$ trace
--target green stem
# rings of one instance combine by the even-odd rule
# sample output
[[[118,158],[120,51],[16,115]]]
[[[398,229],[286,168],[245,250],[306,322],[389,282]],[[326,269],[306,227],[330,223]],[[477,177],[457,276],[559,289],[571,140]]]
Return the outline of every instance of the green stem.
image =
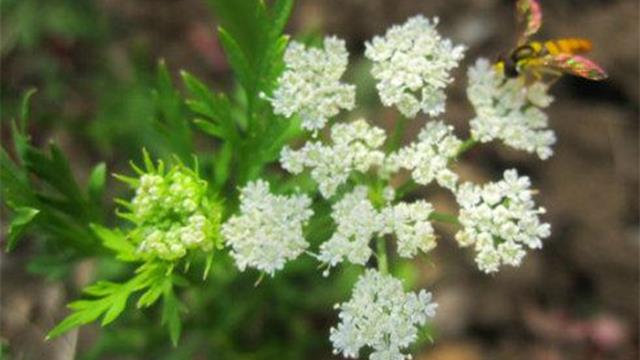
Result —
[[[471,149],[480,142],[473,138],[469,138],[461,144],[456,153],[450,160],[449,158],[449,163],[452,163],[465,153]],[[406,182],[399,186],[396,191],[398,199],[401,199],[416,189],[418,186],[413,179],[409,178]]]
[[[418,184],[411,178],[409,178],[406,182],[399,186],[396,190],[396,196],[398,199],[402,199],[407,195],[413,191],[418,188]]]
[[[458,149],[458,150],[454,158],[458,158],[477,144],[478,144],[478,141],[472,137],[470,137],[470,138],[463,142]]]
[[[449,214],[437,212],[436,213],[435,211],[430,214],[429,219],[433,221],[435,221],[456,225],[461,225],[460,221],[458,220],[457,216]]]
[[[397,119],[395,124],[395,128],[387,148],[388,152],[392,152],[398,149],[402,143],[403,137],[408,119],[402,116]]]
[[[386,243],[384,237],[377,237],[377,254],[378,270],[383,274],[388,274],[388,263],[386,247]]]

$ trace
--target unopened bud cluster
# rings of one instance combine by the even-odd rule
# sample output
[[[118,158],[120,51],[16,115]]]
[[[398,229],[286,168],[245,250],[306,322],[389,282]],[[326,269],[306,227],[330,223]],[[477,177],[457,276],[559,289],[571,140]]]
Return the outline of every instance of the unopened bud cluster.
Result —
[[[176,165],[166,173],[162,173],[163,164],[159,163],[158,169],[152,169],[148,172],[141,174],[139,178],[128,182],[133,185],[135,192],[133,199],[128,203],[122,203],[130,211],[121,215],[134,222],[136,226],[129,234],[130,239],[138,245],[138,250],[144,257],[161,259],[171,261],[184,257],[189,250],[211,251],[217,240],[220,220],[220,210],[210,202],[207,196],[207,183],[194,172],[181,164]]]

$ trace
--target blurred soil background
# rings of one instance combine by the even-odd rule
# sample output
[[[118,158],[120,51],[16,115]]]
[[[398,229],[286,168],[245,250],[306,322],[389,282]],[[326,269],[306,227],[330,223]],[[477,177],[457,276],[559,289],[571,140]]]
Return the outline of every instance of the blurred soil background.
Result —
[[[506,268],[494,277],[477,272],[470,251],[458,249],[452,238],[453,229],[441,228],[442,240],[430,259],[417,262],[418,285],[430,288],[439,303],[434,344],[425,344],[415,357],[422,360],[529,359],[638,359],[639,284],[638,263],[640,230],[638,222],[639,10],[636,0],[541,0],[545,16],[540,38],[584,36],[595,43],[591,57],[609,71],[610,79],[600,83],[565,77],[552,88],[556,101],[547,112],[559,138],[554,157],[546,161],[496,144],[481,146],[468,153],[457,169],[464,179],[482,182],[497,179],[505,168],[515,167],[531,177],[540,194],[537,201],[549,211],[545,219],[552,224],[553,234],[542,251],[530,252],[521,268]],[[89,165],[104,159],[112,173],[126,168],[126,161],[144,145],[153,148],[154,138],[145,137],[150,121],[149,92],[157,59],[164,58],[177,80],[178,69],[186,69],[219,88],[231,87],[231,74],[215,36],[215,20],[204,0],[152,1],[96,0],[2,1],[2,127],[4,131],[23,91],[35,85],[39,90],[33,101],[32,132],[37,143],[43,144],[54,137],[70,156],[78,175],[88,174]],[[295,35],[333,34],[346,39],[352,54],[351,82],[373,86],[366,74],[367,64],[361,59],[365,41],[417,13],[439,17],[442,34],[470,47],[465,62],[455,75],[458,80],[450,89],[446,119],[466,136],[471,110],[465,95],[465,70],[478,56],[492,58],[514,42],[513,2],[504,0],[299,0],[288,31]],[[95,327],[83,328],[78,345],[74,336],[45,344],[43,337],[71,297],[66,289],[91,280],[91,266],[79,265],[67,285],[38,276],[38,264],[26,265],[34,248],[24,242],[14,254],[1,254],[2,286],[1,340],[16,359],[63,359],[91,351],[99,332]],[[376,124],[387,124],[395,118],[393,111],[368,108],[376,99],[372,89],[358,90],[362,108],[351,116],[363,115]],[[317,325],[322,348],[305,356],[310,359],[331,358],[328,328],[337,319],[330,309],[318,309],[329,317]],[[455,212],[452,196],[428,188],[418,195]],[[97,356],[101,358],[134,358],[123,354]],[[423,122],[423,118],[412,123],[414,135]],[[220,358],[213,354],[201,354],[195,358]]]

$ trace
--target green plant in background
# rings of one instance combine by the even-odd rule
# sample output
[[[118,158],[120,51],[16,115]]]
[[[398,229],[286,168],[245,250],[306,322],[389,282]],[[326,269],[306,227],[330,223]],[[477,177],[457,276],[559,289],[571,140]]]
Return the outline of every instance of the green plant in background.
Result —
[[[317,328],[304,315],[353,293],[350,300],[337,304],[339,323],[329,329],[321,325],[336,353],[352,359],[366,354],[371,359],[407,359],[412,346],[431,337],[422,330],[436,314],[437,305],[428,291],[406,292],[400,277],[412,268],[408,260],[433,251],[439,241],[432,223],[442,222],[456,225],[458,245],[475,249],[478,269],[491,274],[506,265],[519,266],[528,249],[539,249],[551,228],[538,218],[545,210],[535,205],[529,179],[513,169],[505,171],[503,180],[482,185],[459,181],[454,164],[473,146],[495,140],[545,159],[551,156],[555,136],[543,111],[552,101],[543,82],[528,83],[523,77],[508,79],[482,58],[469,68],[468,97],[477,115],[470,120],[471,134],[465,139],[456,137],[453,127],[434,117],[445,114],[445,89],[453,80],[450,72],[459,65],[466,49],[437,33],[438,20],[416,16],[367,42],[365,56],[373,62],[372,73],[383,106],[398,108],[397,126],[391,135],[364,119],[334,121],[338,113],[355,108],[355,86],[340,80],[349,65],[345,41],[329,36],[316,48],[289,39],[283,32],[294,1],[210,1],[220,20],[219,38],[237,81],[237,90],[229,95],[213,91],[190,72],[181,71],[185,94],[176,90],[165,63],[159,63],[152,97],[158,156],[166,160],[155,160],[143,149],[142,168],[131,162],[135,175],[114,175],[134,192],[130,200],[116,200],[118,218],[111,227],[103,199],[106,169],[103,163],[94,168],[85,188],[78,185],[63,154],[53,144],[49,155],[31,145],[26,133],[30,92],[24,98],[21,116],[12,129],[14,160],[3,150],[1,160],[4,203],[13,211],[6,250],[12,250],[21,234],[36,233],[63,263],[93,256],[115,265],[117,281],[101,280],[82,289],[86,297],[68,304],[72,313],[49,332],[49,339],[100,318],[103,326],[123,317],[118,325],[125,334],[138,334],[125,339],[117,332],[106,332],[88,357],[98,357],[105,351],[124,351],[137,354],[162,354],[163,337],[139,311],[125,311],[131,302],[140,310],[162,300],[158,315],[170,334],[175,358],[187,358],[205,347],[225,358],[299,358],[315,347],[326,348],[324,340],[308,335]],[[438,212],[426,199],[415,199],[413,189],[435,183],[452,192],[461,208],[458,214]],[[405,124],[421,113],[431,117],[411,144],[400,144]],[[194,147],[195,136],[206,136],[212,146],[204,152]],[[254,333],[241,324],[249,318],[263,323]],[[243,272],[251,267],[261,273],[255,288],[255,276]]]

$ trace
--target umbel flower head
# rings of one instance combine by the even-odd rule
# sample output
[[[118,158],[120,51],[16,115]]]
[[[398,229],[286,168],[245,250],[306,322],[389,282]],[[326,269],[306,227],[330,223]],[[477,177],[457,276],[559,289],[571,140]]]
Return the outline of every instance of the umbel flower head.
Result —
[[[233,216],[223,224],[222,233],[225,243],[231,247],[231,254],[240,270],[244,271],[245,267],[252,267],[272,275],[278,270],[282,269],[287,261],[297,258],[309,245],[303,235],[303,227],[314,213],[311,209],[311,199],[305,195],[295,195],[287,196],[270,194],[269,185],[265,180],[258,180],[247,184],[240,192],[240,214]]]
[[[318,259],[330,267],[334,267],[345,259],[354,264],[365,265],[373,253],[369,245],[373,237],[395,234],[399,256],[410,258],[414,257],[418,251],[428,252],[435,247],[435,236],[429,217],[433,210],[433,206],[425,201],[418,201],[414,203],[407,203],[401,202],[394,205],[389,204],[378,211],[369,199],[368,188],[364,186],[357,186],[333,205],[331,216],[336,224],[336,229],[331,238],[320,245],[320,252]],[[328,268],[323,275],[328,276]]]
[[[459,216],[459,220],[463,227],[456,235],[456,240],[463,246],[474,246],[477,253],[476,262],[481,270],[487,273],[497,272],[501,265],[519,266],[526,253],[525,249],[538,249],[542,247],[542,239],[550,236],[550,225],[540,221],[539,215],[545,212],[544,208],[535,206],[530,188],[530,182],[528,177],[519,177],[514,169],[505,171],[503,180],[481,186],[468,183],[462,184],[457,191],[456,198],[461,207]]]
[[[319,259],[330,266],[335,266],[344,259],[348,259],[351,263],[363,265],[368,261],[372,253],[369,243],[374,235],[382,229],[382,225],[379,214],[372,204],[368,199],[368,190],[366,186],[358,186],[350,193],[344,195],[342,199],[333,205],[331,215],[337,225],[336,230],[329,240],[321,244]]]
[[[365,56],[373,61],[372,76],[378,80],[377,87],[382,104],[386,106],[397,106],[398,110],[406,117],[412,118],[420,111],[431,116],[435,116],[444,112],[446,96],[443,89],[453,80],[450,74],[452,69],[456,68],[464,53],[464,47],[460,45],[454,46],[449,39],[443,39],[436,29],[438,18],[430,20],[422,16],[416,16],[407,20],[404,24],[392,26],[386,33],[384,37],[377,36],[370,42],[366,43]]]
[[[220,210],[219,205],[210,200],[207,194],[207,182],[201,179],[197,173],[176,160],[174,165],[167,170],[163,161],[159,161],[155,166],[145,151],[145,171],[133,165],[140,178],[132,178],[118,175],[117,177],[127,183],[136,191],[131,201],[117,201],[127,210],[118,214],[136,224],[127,237],[138,246],[138,251],[144,256],[150,258],[158,258],[169,261],[176,260],[186,255],[189,250],[211,251],[219,240]]]
[[[313,48],[307,49],[303,44],[293,41],[289,45],[284,56],[285,70],[278,80],[278,85],[270,100],[275,113],[287,117],[297,114],[301,117],[303,128],[312,131],[322,129],[325,125],[328,119],[338,114],[341,109],[351,110],[355,103],[355,86],[339,82],[348,65],[348,54],[344,41],[335,37],[326,37],[324,41],[324,49]]]
[[[506,79],[503,74],[495,70],[486,59],[480,59],[468,71],[469,85],[467,91],[467,96],[475,109],[476,117],[470,121],[472,137],[484,143],[497,139],[516,149],[537,154],[540,159],[548,159],[553,153],[552,146],[556,140],[554,132],[548,128],[548,117],[542,110],[550,105],[553,99],[547,92],[548,88],[545,84],[538,82],[531,85],[525,84],[524,78]]]
[[[348,358],[357,358],[362,347],[369,347],[373,350],[369,358],[373,360],[403,360],[411,357],[401,352],[418,339],[418,327],[425,325],[428,319],[434,317],[437,305],[431,301],[431,294],[422,289],[419,293],[405,293],[400,280],[370,269],[361,276],[354,287],[352,297],[348,302],[336,305],[340,311],[339,315],[340,321],[337,327],[331,328],[330,337],[336,354],[341,353]]]
[[[454,189],[457,183],[458,177],[454,172],[449,169],[449,163],[457,154],[462,143],[453,133],[453,127],[440,121],[431,121],[422,129],[418,136],[418,141],[411,144],[389,155],[385,162],[385,172],[390,174],[395,172],[400,168],[404,168],[410,170],[413,178],[416,183],[423,185],[427,185],[435,180],[442,186],[450,189]]]
[[[417,255],[418,250],[426,253],[433,249],[436,245],[436,238],[433,227],[429,219],[429,217],[433,211],[433,206],[424,200],[420,200],[413,203],[409,203],[401,202],[392,206],[388,206],[381,211],[381,220],[384,226],[380,234],[396,233],[398,254],[402,257],[408,258],[412,258]]]
[[[363,173],[375,166],[380,166],[384,159],[384,153],[377,149],[385,142],[386,135],[383,129],[370,126],[365,120],[361,119],[353,122],[334,124],[331,129],[332,146],[325,145],[320,142],[307,142],[300,150],[293,150],[288,147],[283,147],[280,160],[284,169],[294,174],[299,174],[306,168],[311,168],[311,177],[318,183],[321,194],[326,198],[333,196],[340,185],[346,182],[352,172],[357,171]]]

